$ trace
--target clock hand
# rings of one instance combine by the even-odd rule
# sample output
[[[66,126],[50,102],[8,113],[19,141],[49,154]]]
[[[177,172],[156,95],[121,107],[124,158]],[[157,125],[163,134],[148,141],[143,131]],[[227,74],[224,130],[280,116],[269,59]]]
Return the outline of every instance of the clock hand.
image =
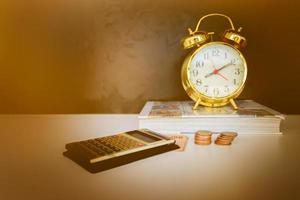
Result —
[[[223,66],[217,69],[214,67],[214,71],[206,75],[205,74],[205,78],[207,78],[214,74],[218,74],[222,76],[219,72],[221,70],[229,66],[234,65],[236,65],[231,62],[227,64],[226,64]]]
[[[214,74],[217,75],[221,76],[223,78],[228,81],[228,79],[223,75],[218,71],[220,70],[215,69],[214,71],[206,75],[205,78],[206,78]]]
[[[211,73],[209,74],[211,75],[215,74],[220,76],[226,80],[228,81],[228,79],[223,75],[219,72],[219,69],[216,69],[216,68],[213,61],[210,59],[208,60],[210,61],[212,65],[211,65],[214,69],[215,70]],[[222,68],[221,66],[220,70]],[[205,78],[207,78],[206,76]]]
[[[216,70],[220,71],[225,68],[232,65],[236,65],[231,62],[218,69]]]
[[[218,72],[217,75],[221,76],[223,78],[228,81],[228,80],[225,76]]]

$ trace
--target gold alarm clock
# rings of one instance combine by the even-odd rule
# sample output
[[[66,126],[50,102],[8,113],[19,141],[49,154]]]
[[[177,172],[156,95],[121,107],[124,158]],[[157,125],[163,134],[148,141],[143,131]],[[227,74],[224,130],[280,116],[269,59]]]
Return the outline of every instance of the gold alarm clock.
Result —
[[[247,74],[247,65],[244,57],[240,50],[246,46],[246,39],[240,35],[241,28],[236,30],[230,18],[222,14],[214,13],[203,16],[199,21],[194,31],[188,29],[190,35],[182,40],[183,49],[194,49],[185,59],[182,66],[181,76],[183,86],[190,98],[196,102],[193,109],[196,109],[200,105],[211,107],[219,107],[231,103],[234,109],[238,108],[234,100],[242,91],[245,85]],[[225,31],[221,36],[220,41],[213,41],[213,32],[207,32],[199,29],[201,22],[206,18],[211,17],[212,16],[219,16],[224,17],[229,21],[231,28]]]

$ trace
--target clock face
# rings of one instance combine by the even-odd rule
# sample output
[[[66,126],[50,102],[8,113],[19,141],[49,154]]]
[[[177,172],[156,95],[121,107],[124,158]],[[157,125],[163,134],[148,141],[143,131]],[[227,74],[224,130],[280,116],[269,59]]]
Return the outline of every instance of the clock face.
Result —
[[[190,82],[197,91],[203,95],[212,98],[224,98],[229,96],[233,94],[240,89],[243,85],[245,81],[247,71],[246,70],[246,64],[244,59],[240,52],[234,48],[228,45],[221,43],[210,43],[198,49],[191,59],[190,63],[188,67],[188,78]]]

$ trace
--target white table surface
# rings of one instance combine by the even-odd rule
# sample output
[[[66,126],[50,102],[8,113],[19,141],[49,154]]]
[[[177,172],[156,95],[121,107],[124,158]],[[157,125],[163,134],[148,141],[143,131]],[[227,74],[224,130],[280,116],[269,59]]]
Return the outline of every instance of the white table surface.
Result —
[[[96,174],[91,174],[72,161],[62,155],[65,144],[73,141],[86,139],[128,130],[136,129],[138,125],[137,115],[0,115],[0,134],[1,138],[0,147],[0,200],[25,199],[38,200],[47,199],[63,200],[72,199],[102,200],[111,199],[131,199],[174,199],[178,200],[203,199],[300,199],[300,116],[288,116],[282,125],[283,135],[239,135],[232,146],[219,146],[215,145],[203,146],[194,145],[192,136],[185,152],[170,152],[152,157]]]

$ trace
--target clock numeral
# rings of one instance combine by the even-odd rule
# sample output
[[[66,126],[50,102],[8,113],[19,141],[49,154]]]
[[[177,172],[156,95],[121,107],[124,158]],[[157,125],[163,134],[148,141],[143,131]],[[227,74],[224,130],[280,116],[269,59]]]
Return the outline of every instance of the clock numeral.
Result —
[[[232,58],[231,61],[232,64],[236,64],[236,58]]]
[[[224,91],[225,93],[229,93],[229,88],[226,84],[226,86],[224,86]]]
[[[210,59],[209,58],[209,53],[208,52],[204,53],[203,57],[204,55],[204,60]]]
[[[214,96],[218,96],[219,94],[219,88],[214,88],[213,91]]]
[[[240,75],[241,71],[240,68],[235,68],[235,73],[234,71],[235,75]]]
[[[204,67],[204,61],[201,61],[201,64],[200,61],[196,61],[196,68]]]
[[[235,79],[233,79],[233,84],[236,85],[237,85],[237,80]]]
[[[204,89],[205,93],[208,93],[208,85],[204,85]]]
[[[192,72],[192,73],[194,77],[198,76],[198,70],[194,69]]]
[[[226,60],[228,57],[227,52],[226,51],[224,56]]]
[[[213,51],[212,49],[212,56],[219,56],[220,55],[220,51],[218,49],[214,49]]]
[[[198,86],[202,85],[202,80],[201,79],[197,79],[196,81],[196,85],[198,85]]]

